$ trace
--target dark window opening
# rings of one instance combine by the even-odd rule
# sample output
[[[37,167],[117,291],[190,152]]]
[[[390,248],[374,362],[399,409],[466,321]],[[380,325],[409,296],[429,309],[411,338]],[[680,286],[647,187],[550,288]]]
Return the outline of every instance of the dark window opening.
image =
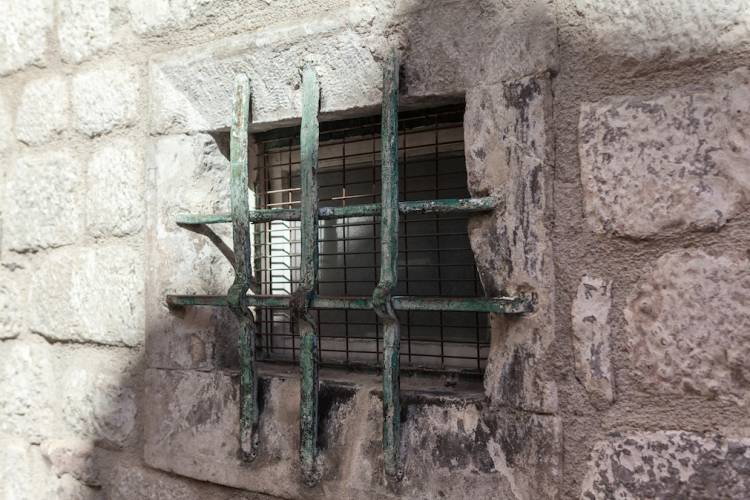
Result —
[[[399,280],[396,295],[463,297],[484,296],[467,234],[467,215],[411,214],[403,217],[399,229]],[[463,138],[463,106],[449,106],[431,110],[400,113],[399,118],[399,184],[401,201],[468,197]],[[380,116],[321,124],[318,181],[321,208],[380,202]],[[401,326],[401,361],[403,369],[444,369],[479,372],[484,368],[489,348],[488,316],[484,313],[403,311],[398,313]],[[379,217],[352,218],[320,221],[319,240],[319,283],[317,293],[323,296],[370,296],[377,283],[379,270]],[[299,128],[291,128],[255,135],[258,152],[257,169],[251,173],[256,208],[298,208],[300,201],[299,157]],[[313,314],[318,326],[320,360],[323,365],[378,365],[382,359],[382,331],[374,311],[314,310]],[[299,226],[298,222],[276,221],[271,223],[255,225],[255,263],[256,277],[262,294],[289,295],[299,284]],[[256,309],[259,335],[259,359],[296,361],[299,346],[288,310]]]

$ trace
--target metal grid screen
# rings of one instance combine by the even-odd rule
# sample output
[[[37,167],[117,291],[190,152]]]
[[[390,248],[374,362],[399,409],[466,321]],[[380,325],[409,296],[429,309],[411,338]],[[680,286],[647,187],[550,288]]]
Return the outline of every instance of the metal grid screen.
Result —
[[[401,219],[399,230],[399,280],[396,295],[463,297],[483,296],[468,238],[466,215],[409,214]],[[463,140],[463,106],[452,106],[426,111],[403,113],[399,116],[399,184],[401,201],[468,197]],[[321,208],[380,202],[380,116],[370,118],[321,124],[318,182]],[[400,313],[402,368],[447,369],[480,372],[484,367],[489,347],[487,314],[443,311],[409,311]],[[321,220],[319,232],[319,294],[325,296],[369,296],[377,285],[380,253],[379,217],[353,217],[345,219]],[[382,334],[378,318],[373,311],[339,310],[316,310],[311,312],[318,323],[320,360],[322,364],[377,365],[382,358]],[[258,152],[257,170],[252,173],[257,208],[300,208],[299,128],[255,135]],[[299,222],[275,221],[255,226],[255,259],[256,279],[262,294],[290,295],[299,283]],[[258,324],[260,355],[262,359],[297,361],[298,344],[288,310],[260,308],[255,311]]]

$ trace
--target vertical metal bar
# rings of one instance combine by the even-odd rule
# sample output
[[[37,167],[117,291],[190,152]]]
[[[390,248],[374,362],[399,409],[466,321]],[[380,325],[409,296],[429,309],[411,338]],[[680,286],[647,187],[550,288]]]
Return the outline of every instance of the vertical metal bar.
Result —
[[[395,50],[387,59],[384,70],[382,118],[382,131],[381,170],[382,188],[381,201],[382,205],[381,220],[381,257],[380,280],[373,294],[373,308],[383,322],[384,330],[383,407],[384,418],[383,429],[384,462],[386,474],[399,480],[403,474],[400,457],[400,330],[399,322],[391,302],[391,295],[397,285],[398,235],[398,90],[399,63]]]
[[[231,173],[230,186],[235,262],[235,279],[227,294],[227,302],[240,324],[239,348],[240,362],[240,446],[244,459],[251,460],[255,458],[259,441],[258,436],[257,376],[255,363],[256,337],[254,321],[247,302],[247,293],[250,287],[252,272],[251,247],[252,243],[250,235],[248,191],[248,132],[250,108],[250,83],[246,75],[238,75],[235,80],[235,87],[231,131],[230,154]]]
[[[292,310],[296,320],[300,341],[301,394],[300,399],[300,460],[304,481],[311,486],[318,481],[315,464],[317,452],[318,402],[318,341],[314,321],[308,308],[316,288],[318,265],[318,183],[317,179],[319,130],[318,115],[320,96],[320,90],[314,70],[308,64],[303,71],[303,92],[302,119],[300,137],[301,199],[301,214],[300,237],[301,242],[300,285],[296,292]]]

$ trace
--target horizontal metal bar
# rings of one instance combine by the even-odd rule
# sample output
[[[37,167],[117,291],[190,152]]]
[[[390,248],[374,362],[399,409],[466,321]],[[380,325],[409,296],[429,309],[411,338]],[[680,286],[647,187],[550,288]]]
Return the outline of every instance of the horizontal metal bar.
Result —
[[[393,296],[392,301],[393,307],[397,310],[410,311],[448,311],[477,312],[507,314],[516,314],[534,312],[534,302],[532,298],[526,296],[489,298],[483,297],[459,297],[455,298],[435,297]],[[371,297],[366,296],[356,297],[330,297],[314,296],[310,308],[315,309],[335,309],[368,310],[372,309]],[[213,295],[167,295],[167,304],[171,307],[194,306],[227,306],[226,297]],[[254,307],[277,308],[288,308],[290,303],[290,297],[285,295],[252,295],[247,297],[247,304]]]
[[[484,197],[482,198],[445,199],[438,200],[408,201],[399,203],[399,213],[404,214],[453,213],[475,213],[493,211],[499,204],[499,200],[494,197]],[[377,216],[381,215],[381,203],[376,203],[339,207],[323,207],[318,209],[319,219],[332,219],[348,217]],[[299,221],[301,212],[299,209],[260,209],[256,210],[250,210],[249,217],[250,222],[259,223],[279,220],[284,221]],[[179,214],[176,218],[176,223],[186,225],[226,223],[232,222],[231,213],[206,215],[194,214]]]

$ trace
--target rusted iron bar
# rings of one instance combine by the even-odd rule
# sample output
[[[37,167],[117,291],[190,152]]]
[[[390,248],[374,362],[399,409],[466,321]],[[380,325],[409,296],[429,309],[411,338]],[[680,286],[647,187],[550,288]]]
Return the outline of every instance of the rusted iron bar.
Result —
[[[401,202],[398,205],[400,214],[429,213],[481,213],[495,210],[501,203],[498,198],[490,197],[477,198],[447,199]],[[381,203],[372,203],[339,207],[322,207],[318,209],[318,219],[325,220],[350,217],[371,216],[379,216],[382,211]],[[258,209],[249,211],[249,221],[253,223],[264,223],[278,220],[291,221],[298,221],[301,217],[301,209]],[[231,214],[202,215],[198,214],[179,214],[176,219],[176,223],[184,225],[200,225],[232,222]]]
[[[504,314],[521,314],[534,312],[534,299],[530,296],[500,297],[491,298],[471,297],[431,297],[391,296],[391,303],[395,311],[447,311],[470,312]],[[366,296],[344,297],[328,297],[314,296],[309,305],[310,309],[372,310],[372,298]],[[208,306],[224,307],[228,306],[226,296],[194,295],[167,295],[167,306],[176,308],[190,306]],[[247,297],[247,302],[250,307],[256,307],[278,309],[285,309],[290,307],[292,297],[285,295],[252,295]]]
[[[317,455],[318,401],[319,380],[318,375],[318,341],[315,323],[308,309],[316,288],[318,267],[318,183],[317,179],[319,134],[318,116],[320,96],[320,90],[316,75],[311,66],[307,65],[303,71],[303,85],[302,119],[300,135],[301,217],[300,232],[301,242],[300,285],[292,297],[290,304],[300,340],[300,363],[301,379],[300,402],[300,460],[304,482],[309,485],[314,485],[318,480],[315,464]]]
[[[255,458],[259,442],[258,425],[257,377],[255,359],[256,334],[254,320],[247,304],[247,293],[250,287],[252,274],[251,241],[249,222],[248,183],[248,132],[250,108],[250,84],[246,75],[237,75],[235,82],[234,98],[230,140],[230,196],[232,213],[235,279],[227,294],[227,304],[240,323],[239,347],[240,367],[240,446],[244,459],[251,460]]]
[[[394,50],[388,58],[384,67],[381,127],[381,209],[381,262],[379,282],[373,293],[372,300],[373,309],[381,320],[384,328],[383,345],[383,435],[384,463],[386,475],[398,480],[403,476],[400,454],[400,324],[394,309],[391,296],[397,283],[399,201],[398,203],[398,107],[399,63],[397,54]]]

